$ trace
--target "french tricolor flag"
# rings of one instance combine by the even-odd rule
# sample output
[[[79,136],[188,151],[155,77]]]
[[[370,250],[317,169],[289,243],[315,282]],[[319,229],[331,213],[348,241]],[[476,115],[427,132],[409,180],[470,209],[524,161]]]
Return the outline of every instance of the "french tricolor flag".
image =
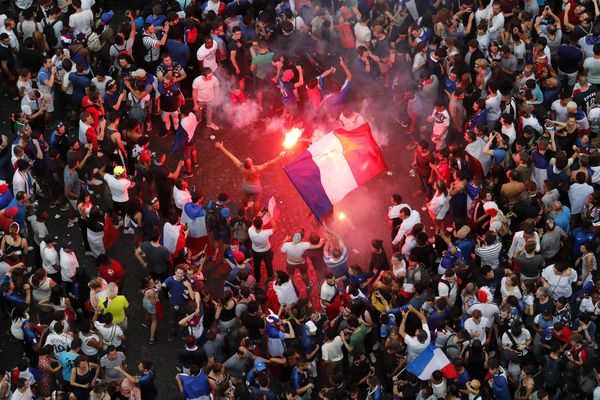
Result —
[[[407,365],[406,370],[424,381],[430,379],[433,372],[439,369],[447,379],[454,379],[458,377],[457,373],[454,366],[443,351],[434,344],[430,344],[425,350],[416,357],[412,362]]]
[[[386,165],[379,148],[372,135],[371,130],[367,123],[352,131],[347,131],[343,129],[337,129],[324,136],[310,146],[292,162],[283,168],[286,173],[312,212],[320,219],[332,212],[333,205],[340,201],[350,192],[387,169]]]

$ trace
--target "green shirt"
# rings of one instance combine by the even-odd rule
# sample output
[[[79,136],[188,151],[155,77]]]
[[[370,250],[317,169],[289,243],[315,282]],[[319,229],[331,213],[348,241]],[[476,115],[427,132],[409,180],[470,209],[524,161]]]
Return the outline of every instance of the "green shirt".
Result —
[[[266,67],[272,63],[274,56],[274,52],[268,52],[264,54],[257,54],[252,61],[252,65],[254,65],[256,69],[254,71],[257,78],[263,80],[266,78]]]
[[[364,345],[364,341],[367,334],[367,328],[363,325],[361,325],[360,328],[351,335],[349,342],[350,347],[352,347],[354,353],[355,350],[360,352],[364,352],[365,350]]]

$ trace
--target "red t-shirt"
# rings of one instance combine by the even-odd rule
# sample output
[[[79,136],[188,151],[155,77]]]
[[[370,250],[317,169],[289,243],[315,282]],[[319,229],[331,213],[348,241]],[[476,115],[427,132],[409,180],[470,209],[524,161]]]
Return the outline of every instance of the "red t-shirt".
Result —
[[[124,269],[121,263],[113,259],[112,258],[112,263],[107,266],[101,266],[98,271],[101,278],[102,278],[108,283],[114,282],[120,287],[122,287],[122,280],[125,274]]]
[[[565,326],[558,335],[552,328],[552,333],[555,338],[560,341],[564,343],[569,343],[572,341],[572,337],[573,335],[571,329]]]

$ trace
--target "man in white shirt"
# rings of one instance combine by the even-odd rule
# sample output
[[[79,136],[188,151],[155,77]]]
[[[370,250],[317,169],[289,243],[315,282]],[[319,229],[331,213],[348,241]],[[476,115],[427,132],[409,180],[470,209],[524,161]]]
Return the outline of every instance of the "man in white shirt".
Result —
[[[446,146],[446,139],[448,132],[450,124],[450,116],[445,106],[444,102],[439,101],[435,104],[434,109],[432,115],[428,118],[428,122],[433,123],[433,126],[431,140],[435,143],[437,151],[444,149]]]
[[[303,232],[295,232],[290,242],[289,240],[289,236],[285,238],[283,245],[281,247],[281,252],[286,254],[286,269],[289,276],[293,278],[296,268],[300,269],[302,277],[306,285],[306,290],[309,291],[312,289],[312,284],[308,278],[306,260],[305,262],[304,251],[311,249],[317,249],[322,247],[324,243],[322,237],[319,243],[314,245],[309,242],[301,241],[303,236]]]
[[[0,30],[0,34],[5,33],[9,36],[10,40],[10,46],[18,52],[19,50],[19,42],[15,31],[16,23],[13,18],[7,17],[4,21],[4,25]]]
[[[490,36],[490,42],[495,41],[500,43],[500,34],[504,28],[504,24],[505,20],[504,15],[502,11],[502,4],[498,1],[494,1],[491,8],[487,18],[488,22],[488,32]]]
[[[427,317],[421,312],[417,310],[412,306],[409,306],[407,310],[402,312],[402,321],[399,328],[399,334],[403,339],[407,348],[407,357],[406,362],[407,364],[411,362],[424,350],[428,347],[431,341],[431,336],[427,321]],[[406,323],[409,313],[413,313],[421,320],[421,328],[417,329],[414,336],[409,336],[405,331]]]
[[[455,304],[457,298],[458,292],[458,287],[457,278],[454,269],[450,268],[449,267],[441,278],[438,284],[438,292],[440,297],[445,297],[449,304]]]
[[[528,347],[533,343],[533,338],[531,334],[528,329],[523,328],[522,323],[515,323],[511,328],[503,334],[501,339],[503,350],[508,351],[512,351],[524,356],[529,352]]]
[[[49,277],[59,284],[62,282],[61,278],[59,260],[58,253],[55,247],[58,242],[58,237],[45,237],[40,243],[40,251],[42,262],[42,266],[46,271]]]
[[[86,10],[82,8],[82,0],[72,0],[72,4],[75,9],[75,13],[71,14],[69,18],[69,27],[71,27],[73,31],[73,36],[75,37],[78,35],[82,34],[86,37],[91,33],[92,29],[94,16],[92,11],[89,9]]]
[[[467,319],[464,324],[464,328],[468,331],[473,339],[478,339],[482,345],[485,345],[487,340],[487,334],[488,326],[489,322],[487,318],[482,317],[482,312],[479,310],[473,310],[472,317]]]
[[[252,246],[252,254],[254,269],[254,274],[257,284],[260,284],[261,280],[261,264],[264,260],[268,278],[273,278],[273,253],[271,249],[269,238],[273,235],[275,227],[275,221],[271,220],[272,229],[262,229],[263,223],[262,218],[255,218],[253,221],[253,225],[248,229],[248,233]]]
[[[202,108],[206,108],[206,126],[211,129],[216,130],[220,130],[219,126],[213,123],[212,118],[214,107],[219,104],[219,99],[218,95],[220,86],[219,80],[214,76],[211,69],[207,67],[201,69],[202,74],[195,79],[192,84],[193,90],[194,111],[195,111],[197,115],[201,115]]]
[[[31,202],[35,201],[35,195],[37,183],[29,171],[31,170],[29,162],[23,159],[19,159],[16,164],[18,169],[14,172],[12,184],[13,184],[13,192],[16,193],[21,191],[25,193]]]
[[[77,258],[73,250],[73,243],[70,241],[66,241],[60,251],[60,266],[61,278],[64,283],[71,285],[76,271],[79,266]]]
[[[218,47],[216,46],[212,37],[208,37],[204,39],[204,43],[198,50],[196,56],[201,70],[204,68],[209,68],[212,72],[216,71],[218,67],[216,55],[217,55]]]
[[[571,216],[580,214],[587,199],[590,194],[594,193],[593,187],[586,182],[586,174],[583,172],[578,172],[575,177],[576,181],[575,183],[572,183],[568,191],[569,200],[571,205]]]
[[[125,174],[125,169],[121,166],[116,166],[113,170],[113,175],[104,172],[104,167],[98,172],[106,182],[110,190],[113,204],[112,211],[116,214],[120,221],[127,211],[126,207],[129,200],[128,190],[136,184],[128,179]]]
[[[45,345],[51,345],[53,348],[55,357],[58,357],[61,352],[68,351],[70,346],[73,339],[70,334],[65,331],[63,323],[59,321],[60,322],[55,323],[52,332],[48,334],[45,340]]]
[[[410,233],[413,228],[416,224],[421,222],[419,211],[413,210],[407,207],[405,207],[400,210],[399,216],[402,221],[400,225],[397,233],[395,237],[392,242],[392,246],[399,246],[404,240],[406,235]]]

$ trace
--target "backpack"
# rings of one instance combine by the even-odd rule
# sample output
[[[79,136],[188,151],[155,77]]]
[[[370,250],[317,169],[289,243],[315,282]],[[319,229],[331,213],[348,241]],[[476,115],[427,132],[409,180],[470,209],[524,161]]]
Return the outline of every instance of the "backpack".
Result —
[[[212,201],[208,203],[208,210],[206,218],[206,226],[209,231],[216,231],[223,228],[227,226],[227,221],[223,216],[221,211],[225,207],[219,203]]]
[[[99,34],[95,32],[92,32],[89,36],[87,40],[87,47],[91,52],[96,53],[100,51],[101,50],[103,45]]]
[[[44,18],[43,23],[43,33],[45,37],[46,41],[46,42],[50,48],[54,48],[58,43],[58,39],[56,36],[54,29],[55,24],[59,22],[59,20],[56,20],[51,23],[50,24],[46,18]]]
[[[198,37],[198,30],[196,26],[194,26],[190,28],[186,28],[185,32],[184,33],[184,42],[189,45],[193,45],[196,44]]]
[[[429,272],[423,263],[418,263],[415,269],[412,270],[411,275],[413,282],[414,280],[414,276],[418,271],[420,274],[420,281],[426,288],[430,285],[432,280]]]
[[[509,229],[510,221],[507,216],[501,213],[498,213],[496,217],[495,217],[501,224],[500,228],[498,229],[497,234],[501,237],[505,237],[511,234],[510,227]]]
[[[143,42],[143,38],[149,35],[141,34],[143,35],[136,35],[132,49],[132,54],[135,61],[139,63],[143,61],[149,50],[145,46]]]
[[[141,100],[136,100],[134,96],[132,94],[132,99],[130,108],[128,112],[129,113],[129,117],[135,120],[141,121],[145,121],[147,116],[147,112],[144,106],[143,105]]]
[[[244,223],[244,219],[240,217],[233,222],[231,232],[232,230],[232,238],[237,240],[241,243],[245,242],[249,239],[248,230],[248,226]]]

